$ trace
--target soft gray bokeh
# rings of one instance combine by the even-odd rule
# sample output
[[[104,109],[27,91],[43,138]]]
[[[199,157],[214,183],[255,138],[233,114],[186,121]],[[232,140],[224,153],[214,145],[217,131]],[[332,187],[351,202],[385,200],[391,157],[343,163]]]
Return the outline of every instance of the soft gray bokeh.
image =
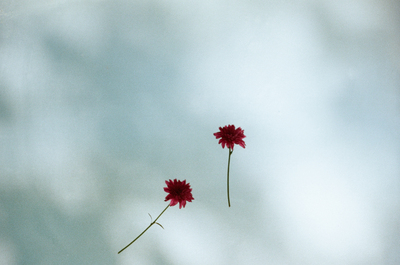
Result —
[[[308,264],[381,264],[396,265],[400,263],[400,134],[400,4],[396,1],[318,1],[314,0],[292,1],[194,1],[164,0],[142,1],[103,0],[61,1],[50,0],[17,1],[5,0],[0,5],[0,263],[5,265],[24,264]],[[191,184],[195,200],[183,209],[172,207],[159,219],[165,230],[155,225],[139,240],[118,256],[118,251],[138,235],[150,223],[149,212],[154,218],[165,208],[164,180],[185,179]],[[228,123],[245,129],[247,148],[236,147],[231,160],[231,208],[227,207],[226,184],[227,149],[222,149],[212,134]]]

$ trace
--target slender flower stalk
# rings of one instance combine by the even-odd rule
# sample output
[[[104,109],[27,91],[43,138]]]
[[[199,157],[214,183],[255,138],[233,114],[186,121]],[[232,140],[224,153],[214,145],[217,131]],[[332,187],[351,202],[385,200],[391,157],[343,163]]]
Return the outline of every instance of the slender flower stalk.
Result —
[[[161,226],[162,228],[162,225],[158,223],[157,222],[157,221],[162,214],[171,206],[169,204],[160,214],[154,221],[150,223],[150,225],[140,234],[131,242],[118,252],[118,254],[119,254],[127,248],[132,244],[146,232],[152,225],[157,224]]]
[[[132,244],[146,232],[152,225],[156,224],[163,228],[163,226],[159,223],[157,221],[166,210],[171,206],[173,206],[179,203],[179,208],[185,207],[187,201],[190,202],[194,199],[191,192],[192,190],[189,183],[186,183],[186,180],[182,181],[175,179],[164,182],[168,185],[163,190],[169,194],[165,197],[165,201],[171,200],[166,208],[161,212],[155,220],[151,222],[149,226],[131,242],[118,252],[118,255]]]
[[[229,187],[229,177],[230,161],[231,155],[233,151],[234,150],[232,150],[229,148],[228,166],[227,171],[227,191],[228,205],[230,208],[230,202]]]
[[[244,130],[239,127],[237,128],[236,129],[234,125],[228,125],[223,127],[219,127],[219,132],[214,133],[214,135],[218,140],[220,137],[218,144],[221,144],[222,148],[228,147],[229,151],[228,163],[227,174],[227,188],[228,206],[230,207],[229,183],[230,159],[234,148],[235,144],[239,145],[244,148],[245,148],[245,142],[242,140],[246,137],[244,134]]]

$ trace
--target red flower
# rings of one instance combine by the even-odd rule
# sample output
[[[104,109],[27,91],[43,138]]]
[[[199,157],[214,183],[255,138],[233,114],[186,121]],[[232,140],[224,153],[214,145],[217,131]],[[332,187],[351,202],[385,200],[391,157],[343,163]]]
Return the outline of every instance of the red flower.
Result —
[[[225,144],[228,148],[233,150],[234,146],[234,144],[237,144],[244,148],[245,148],[245,143],[242,139],[246,137],[244,134],[244,130],[239,127],[236,130],[234,125],[228,125],[223,127],[219,127],[219,132],[214,133],[214,135],[217,139],[221,138],[218,143],[222,145],[223,149],[225,146]]]
[[[179,208],[185,207],[186,203],[186,201],[190,202],[194,199],[191,192],[192,190],[189,183],[186,184],[186,180],[182,181],[175,179],[172,182],[171,178],[169,181],[164,182],[168,185],[164,189],[165,192],[170,193],[166,196],[165,201],[171,200],[170,202],[170,206],[173,206],[179,203]]]

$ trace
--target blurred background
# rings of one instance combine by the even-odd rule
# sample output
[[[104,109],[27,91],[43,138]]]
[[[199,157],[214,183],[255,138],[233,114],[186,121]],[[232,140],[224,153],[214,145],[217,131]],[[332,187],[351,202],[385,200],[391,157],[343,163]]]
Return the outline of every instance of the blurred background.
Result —
[[[68,0],[4,0],[0,5],[0,263],[5,265],[36,264],[268,264],[276,265],[313,264],[339,265],[400,264],[400,2],[393,0],[286,0],[207,0],[203,1],[161,0]],[[170,207],[159,220],[165,229],[155,225],[120,255],[116,253],[143,231],[150,223],[165,207],[165,179],[187,180],[191,184],[195,200],[184,208]],[[230,192],[232,208],[228,208],[226,194],[227,149],[222,149],[213,135],[219,127],[231,123],[244,129],[247,148],[236,147],[231,158]]]

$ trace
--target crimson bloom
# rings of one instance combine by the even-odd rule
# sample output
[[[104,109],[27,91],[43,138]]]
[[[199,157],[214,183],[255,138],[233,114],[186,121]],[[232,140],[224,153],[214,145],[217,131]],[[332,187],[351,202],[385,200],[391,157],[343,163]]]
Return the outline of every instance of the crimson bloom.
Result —
[[[245,142],[242,140],[246,137],[244,134],[244,130],[239,127],[235,129],[235,125],[228,125],[223,127],[219,127],[219,132],[214,133],[214,135],[217,139],[221,138],[218,143],[222,145],[222,148],[226,147],[225,146],[225,144],[228,148],[233,150],[234,146],[234,144],[240,145],[241,147],[245,148]]]
[[[164,182],[168,185],[164,189],[168,194],[165,199],[165,201],[171,200],[169,204],[166,207],[158,216],[155,220],[151,222],[149,226],[131,242],[118,252],[118,255],[132,244],[146,232],[152,225],[156,224],[163,228],[161,224],[157,222],[157,221],[166,210],[171,206],[173,206],[179,203],[179,208],[185,207],[187,201],[190,202],[194,199],[191,192],[192,190],[189,183],[186,183],[186,180],[182,181],[175,179]],[[151,218],[152,219],[151,215],[149,214]]]
[[[171,200],[170,202],[170,206],[173,206],[179,203],[179,208],[185,207],[186,203],[186,201],[190,202],[194,199],[191,192],[192,190],[189,183],[186,183],[186,180],[182,181],[175,179],[172,182],[171,178],[169,181],[165,181],[166,185],[168,186],[164,188],[164,192],[170,193],[166,196],[165,201]]]
[[[222,145],[222,148],[225,148],[225,144],[228,147],[229,151],[228,163],[227,174],[227,188],[228,206],[230,207],[229,183],[229,181],[230,159],[233,152],[233,149],[235,144],[239,145],[244,148],[245,148],[245,142],[242,140],[246,137],[244,134],[244,130],[239,127],[237,128],[236,129],[234,125],[228,125],[223,127],[219,127],[219,132],[214,133],[214,135],[217,139],[221,138],[218,143]]]

